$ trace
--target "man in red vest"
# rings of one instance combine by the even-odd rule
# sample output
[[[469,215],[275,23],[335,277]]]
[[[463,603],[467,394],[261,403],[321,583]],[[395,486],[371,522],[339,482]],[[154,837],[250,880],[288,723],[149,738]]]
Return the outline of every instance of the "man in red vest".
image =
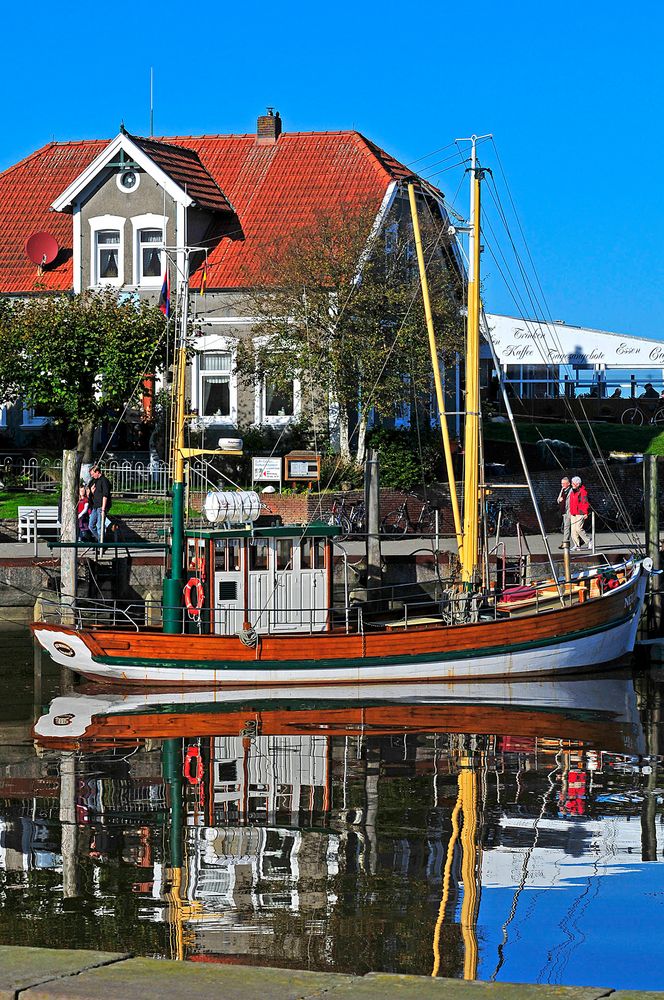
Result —
[[[589,513],[589,506],[588,495],[580,477],[574,476],[571,481],[571,490],[569,496],[569,508],[571,527],[571,538],[572,542],[571,551],[578,551],[583,545],[592,550],[592,541],[585,531],[583,525]]]

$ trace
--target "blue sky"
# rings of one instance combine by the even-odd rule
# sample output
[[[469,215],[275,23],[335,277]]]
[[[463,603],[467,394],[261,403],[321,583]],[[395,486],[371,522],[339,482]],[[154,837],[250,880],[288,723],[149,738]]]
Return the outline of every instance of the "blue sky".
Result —
[[[493,132],[552,316],[568,322],[640,335],[664,337],[661,290],[664,286],[661,110],[664,7],[648,0],[626,6],[615,1],[547,4],[479,1],[473,5],[426,0],[415,6],[390,2],[282,3],[176,5],[168,0],[158,5],[113,6],[66,3],[29,8],[13,4],[3,13],[5,44],[0,72],[4,125],[0,164],[3,169],[52,138],[113,137],[123,119],[130,131],[146,135],[149,129],[149,71],[155,70],[155,134],[252,132],[257,114],[270,104],[280,110],[286,130],[357,128],[408,164],[461,136]],[[515,313],[515,305],[489,261],[485,260],[487,309]],[[452,197],[462,178],[458,167],[441,173],[434,156],[416,164]],[[486,146],[486,165],[497,168],[494,151]]]

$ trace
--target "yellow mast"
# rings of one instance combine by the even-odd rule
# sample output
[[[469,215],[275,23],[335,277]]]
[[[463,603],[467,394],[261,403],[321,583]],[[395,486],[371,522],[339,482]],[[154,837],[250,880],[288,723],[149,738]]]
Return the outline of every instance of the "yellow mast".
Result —
[[[463,826],[461,835],[463,895],[460,923],[464,945],[464,980],[476,980],[478,961],[478,947],[476,927],[479,901],[477,886],[477,775],[471,758],[463,758],[461,762],[461,771],[459,775],[459,788],[462,800],[463,816]]]
[[[439,974],[441,965],[440,942],[443,923],[449,895],[450,878],[455,848],[459,838],[461,816],[461,869],[463,888],[460,925],[464,949],[464,979],[473,980],[477,977],[478,957],[478,945],[476,927],[479,907],[478,876],[478,779],[472,757],[463,756],[460,760],[460,769],[458,777],[458,794],[451,818],[452,831],[448,844],[443,875],[443,892],[435,927],[432,947],[434,960],[431,976],[435,979]]]
[[[480,388],[479,381],[480,321],[480,195],[482,171],[476,167],[475,148],[473,143],[471,174],[472,178],[471,221],[471,247],[468,288],[467,340],[465,379],[466,385],[466,409],[464,451],[464,505],[463,536],[464,540],[461,563],[462,582],[469,588],[474,585],[479,559],[479,505],[480,497],[479,480]]]
[[[414,184],[408,183],[408,191],[423,300],[438,409],[440,417],[441,430],[449,485],[454,525],[459,554],[462,550],[462,534],[460,512],[457,496],[450,441],[440,369],[435,337],[429,292],[417,210]]]

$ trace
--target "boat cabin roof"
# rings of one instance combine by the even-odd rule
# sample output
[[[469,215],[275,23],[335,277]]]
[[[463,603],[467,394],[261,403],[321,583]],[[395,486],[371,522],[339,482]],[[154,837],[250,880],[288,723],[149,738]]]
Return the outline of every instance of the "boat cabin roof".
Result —
[[[306,525],[300,525],[294,524],[264,527],[249,525],[226,528],[186,528],[185,533],[186,538],[209,539],[238,538],[268,538],[272,537],[300,539],[308,537],[334,537],[342,534],[339,525],[331,525],[320,522],[313,522]]]

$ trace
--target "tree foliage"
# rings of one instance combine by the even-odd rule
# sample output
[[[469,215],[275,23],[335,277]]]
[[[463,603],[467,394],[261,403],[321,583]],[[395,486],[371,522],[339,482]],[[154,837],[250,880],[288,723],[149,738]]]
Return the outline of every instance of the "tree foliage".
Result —
[[[250,293],[253,315],[257,317],[253,339],[242,342],[238,352],[238,374],[246,381],[261,382],[265,378],[284,390],[293,378],[299,378],[321,403],[326,397],[338,403],[342,457],[350,458],[350,444],[356,431],[357,460],[362,461],[367,420],[372,409],[387,418],[397,415],[399,406],[430,394],[431,367],[427,335],[410,219],[398,201],[382,230],[375,234],[376,205],[339,205],[334,215],[319,213],[311,223],[259,251],[263,282]],[[435,210],[421,220],[431,298],[439,349],[444,355],[459,348],[462,332],[455,276],[451,266],[445,222]]]
[[[10,402],[20,399],[31,408],[41,407],[65,430],[77,433],[86,425],[92,426],[130,401],[139,388],[140,376],[159,368],[164,358],[164,318],[155,306],[107,290],[86,292],[78,295],[2,301],[0,305],[0,396]]]

